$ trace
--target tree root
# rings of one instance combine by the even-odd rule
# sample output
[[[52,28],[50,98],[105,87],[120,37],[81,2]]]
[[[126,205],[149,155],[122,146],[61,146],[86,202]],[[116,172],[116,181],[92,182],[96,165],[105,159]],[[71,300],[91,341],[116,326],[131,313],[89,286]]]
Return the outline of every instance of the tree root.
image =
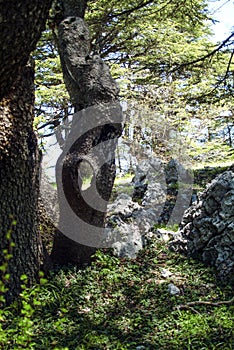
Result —
[[[222,305],[230,305],[234,303],[234,298],[233,296],[230,300],[226,300],[217,302],[201,301],[197,301],[189,302],[185,304],[181,304],[174,307],[174,310],[189,309],[197,313],[199,312],[193,308],[193,306],[202,305],[212,306],[216,307]]]

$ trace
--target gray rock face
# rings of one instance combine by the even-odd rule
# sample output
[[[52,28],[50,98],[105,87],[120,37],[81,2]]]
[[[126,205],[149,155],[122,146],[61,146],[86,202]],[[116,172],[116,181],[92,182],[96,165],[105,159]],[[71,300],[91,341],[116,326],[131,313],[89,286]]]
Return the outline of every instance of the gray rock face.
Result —
[[[168,241],[173,240],[168,244],[172,249],[185,253],[189,256],[202,261],[207,265],[214,266],[217,270],[219,278],[223,281],[234,284],[234,171],[227,171],[218,176],[208,185],[206,189],[183,215],[180,231],[177,233],[159,230],[155,232],[152,228],[158,221],[166,207],[165,202],[166,194],[176,182],[176,174],[169,165],[169,173],[164,172],[165,168],[160,162],[155,160],[155,171],[150,170],[150,161],[144,162],[139,165],[134,179],[135,189],[142,185],[143,191],[138,191],[139,196],[136,202],[136,191],[134,191],[132,197],[122,193],[108,208],[108,216],[107,225],[118,234],[119,240],[113,246],[115,252],[118,256],[135,258],[139,250],[143,248],[147,241],[152,235],[161,240]],[[183,201],[183,195],[180,200]]]
[[[150,207],[157,204],[164,203],[166,190],[166,183],[164,169],[164,165],[160,159],[153,157],[149,157],[149,159],[143,161],[138,164],[135,171],[135,175],[133,180],[134,184],[133,201],[140,201],[143,206]]]
[[[185,180],[187,173],[175,160],[170,162],[165,166],[160,159],[152,156],[138,164],[133,181],[134,185],[134,189],[132,197],[125,194],[120,194],[113,203],[108,206],[107,224],[107,228],[112,229],[112,232],[117,239],[113,246],[116,255],[124,257],[135,258],[138,251],[143,248],[149,234],[153,232],[157,239],[168,240],[165,234],[152,228],[155,224],[164,221],[166,223],[175,207],[178,191],[178,187],[173,185],[177,184],[178,178]],[[183,213],[188,204],[182,193],[179,197],[177,210],[179,219],[181,219]],[[168,195],[173,199],[168,205]],[[171,187],[175,188],[174,193]]]
[[[181,226],[181,234],[183,243],[185,243],[182,248],[190,256],[200,260],[208,265],[213,266],[217,269],[218,275],[222,281],[228,282],[234,285],[234,172],[228,171],[215,178],[202,194],[197,202],[196,202],[188,209],[183,218]]]
[[[108,206],[107,228],[111,229],[113,235],[117,237],[117,241],[112,245],[114,252],[117,256],[122,257],[135,258],[138,251],[142,249],[144,245],[144,239],[142,231],[133,217],[133,214],[140,211],[140,207],[137,203],[132,201],[131,197],[126,194],[120,194],[114,202]]]
[[[135,258],[139,250],[143,248],[145,244],[145,237],[151,230],[153,226],[157,221],[164,205],[165,199],[166,187],[164,171],[164,164],[157,158],[153,157],[143,161],[137,166],[134,179],[134,190],[131,198],[126,194],[120,194],[113,203],[108,206],[107,224],[107,228],[111,228],[113,235],[119,238],[112,246],[116,255],[122,257]]]

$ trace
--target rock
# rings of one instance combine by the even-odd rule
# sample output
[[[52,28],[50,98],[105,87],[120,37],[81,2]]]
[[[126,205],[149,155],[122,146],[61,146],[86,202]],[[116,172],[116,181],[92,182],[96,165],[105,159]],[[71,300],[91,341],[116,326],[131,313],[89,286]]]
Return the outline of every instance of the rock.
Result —
[[[165,169],[167,181],[167,183],[176,183],[178,180],[178,173],[177,166],[178,168],[178,163],[175,159],[171,159],[173,160],[170,160]]]
[[[141,198],[143,198],[148,186],[148,184],[142,182],[138,182],[136,183],[135,184],[133,194],[133,198],[132,196],[133,201],[138,201],[143,199]]]
[[[166,192],[166,187],[164,169],[164,165],[161,160],[152,156],[147,159],[141,162],[136,166],[135,175],[133,179],[134,184],[133,201],[140,201],[144,200],[144,206],[150,205],[154,202],[161,202],[162,204],[161,196],[164,196]]]
[[[146,208],[154,208],[156,214],[155,217],[155,222],[167,224],[171,220],[170,224],[176,223],[180,222],[184,212],[188,207],[191,201],[192,191],[192,185],[193,179],[192,174],[181,165],[177,160],[173,159],[167,164],[165,164],[158,158],[152,156],[145,160],[140,162],[136,168],[136,172],[133,179],[134,185],[133,199]]]
[[[173,211],[174,218],[179,223],[183,213],[191,199],[191,193],[188,193],[186,188],[179,192],[176,180],[187,183],[188,172],[175,160],[171,161],[166,165],[159,159],[153,156],[149,156],[147,160],[143,160],[137,165],[134,178],[132,180],[134,187],[132,198],[126,194],[120,194],[113,203],[108,205],[107,224],[107,228],[111,229],[117,238],[113,246],[115,254],[122,257],[125,256],[131,258],[135,258],[139,250],[141,250],[149,239],[145,239],[149,232],[155,232],[155,237],[166,242],[174,237],[174,233],[163,232],[153,229],[155,223],[164,222],[168,222]],[[190,195],[189,201],[186,199]]]
[[[180,295],[180,289],[176,286],[174,284],[170,283],[168,286],[168,292],[172,295]]]
[[[173,275],[172,272],[171,272],[167,269],[162,268],[161,271],[161,276],[164,278],[168,278]]]
[[[142,201],[142,206],[147,207],[145,208],[159,207],[162,211],[162,207],[163,207],[166,200],[166,187],[164,183],[158,183],[152,182],[148,184],[147,189],[144,194]]]
[[[234,171],[227,171],[217,177],[209,184],[204,192],[200,196],[199,201],[194,203],[185,213],[181,225],[180,233],[182,238],[186,243],[179,248],[189,256],[200,260],[206,264],[215,267],[219,278],[223,281],[229,283],[234,284]],[[172,249],[178,246],[177,238],[171,244]]]
[[[167,229],[161,228],[157,228],[154,232],[155,236],[162,241],[164,241],[166,243],[172,240],[177,236],[178,232],[171,231]]]
[[[114,202],[108,205],[108,210],[107,208],[108,213],[108,217],[112,215],[120,215],[120,217],[124,218],[128,218],[132,216],[133,212],[138,210],[141,208],[140,207],[137,203],[132,201],[132,198],[128,195],[123,193],[119,195]]]
[[[111,230],[114,237],[116,241],[112,245],[114,250],[114,254],[120,257],[135,258],[138,252],[143,248],[144,244],[144,236],[138,225],[133,218],[133,214],[136,212],[140,212],[141,208],[137,203],[132,201],[131,197],[127,195],[122,193],[116,199],[112,204],[108,205],[108,210],[106,228]]]
[[[144,239],[137,225],[133,223],[131,225],[123,222],[116,226],[113,230],[113,234],[118,237],[119,237],[118,241],[113,244],[112,246],[114,250],[115,255],[120,256],[118,257],[136,258],[138,252],[143,248],[144,244]]]
[[[155,223],[157,220],[158,216],[160,212],[160,209],[156,208],[152,208],[144,209],[146,208],[141,208],[141,210],[137,211],[136,210],[133,214],[133,217],[140,229],[144,234],[150,231],[152,227]]]

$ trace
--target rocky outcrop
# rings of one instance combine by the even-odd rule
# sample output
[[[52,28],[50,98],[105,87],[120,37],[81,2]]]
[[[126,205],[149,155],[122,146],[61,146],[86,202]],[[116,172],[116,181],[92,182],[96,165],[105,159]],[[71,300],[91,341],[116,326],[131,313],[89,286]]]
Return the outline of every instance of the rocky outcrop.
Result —
[[[199,260],[210,266],[215,267],[219,277],[222,281],[234,284],[234,172],[230,170],[219,175],[207,186],[205,190],[183,215],[179,231],[175,233],[167,230],[154,229],[155,223],[159,223],[162,218],[172,215],[178,202],[182,213],[189,197],[188,182],[184,181],[184,188],[181,195],[177,178],[186,179],[188,175],[183,168],[178,176],[178,166],[173,160],[165,166],[157,159],[151,159],[138,165],[135,176],[133,180],[134,188],[132,197],[122,193],[108,208],[108,227],[113,230],[119,239],[114,243],[113,247],[117,256],[134,258],[152,236],[160,240],[166,241],[171,249],[184,253],[191,257]]]
[[[188,208],[191,197],[191,185],[190,187],[191,176],[177,161],[173,160],[166,165],[159,159],[155,157],[150,157],[146,160],[144,160],[137,166],[133,180],[134,189],[131,197],[125,194],[120,194],[113,203],[108,206],[107,228],[112,229],[112,233],[117,239],[113,246],[115,252],[118,256],[135,258],[137,253],[145,244],[146,239],[153,231],[155,236],[161,239],[165,239],[164,234],[154,229],[155,224],[166,223],[173,217],[173,223],[180,223],[184,210]],[[184,186],[181,186],[182,182]]]
[[[114,252],[117,256],[122,257],[135,258],[138,251],[142,249],[144,245],[144,237],[143,233],[135,220],[134,221],[133,214],[135,213],[139,213],[141,207],[136,203],[132,201],[131,197],[126,194],[122,193],[117,198],[113,203],[108,206],[108,210],[107,223],[106,228],[111,231],[112,235],[116,237],[116,241],[112,246]]]
[[[155,216],[155,222],[161,224],[167,224],[170,220],[170,224],[179,223],[185,210],[187,209],[191,201],[193,177],[192,173],[183,167],[177,160],[173,159],[166,164],[157,158],[152,157],[142,162],[136,167],[136,174],[133,180],[134,182],[134,190],[132,198],[134,202],[136,201],[146,208],[150,208],[157,212]]]
[[[200,195],[198,200],[186,211],[181,224],[180,237],[176,243],[172,243],[172,247],[178,247],[189,256],[200,260],[206,264],[215,267],[219,277],[222,281],[234,284],[234,171],[227,171],[217,177],[209,184],[204,192]]]

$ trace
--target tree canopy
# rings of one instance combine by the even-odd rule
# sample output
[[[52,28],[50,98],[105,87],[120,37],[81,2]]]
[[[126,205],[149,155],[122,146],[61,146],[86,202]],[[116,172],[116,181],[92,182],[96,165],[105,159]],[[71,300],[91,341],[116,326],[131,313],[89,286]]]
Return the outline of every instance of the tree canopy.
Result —
[[[121,100],[127,102],[129,107],[139,110],[144,106],[144,113],[150,114],[151,118],[165,117],[169,122],[180,128],[187,125],[188,120],[195,117],[205,120],[211,120],[223,110],[232,110],[232,103],[230,98],[233,94],[232,34],[223,43],[215,44],[212,37],[212,17],[208,9],[208,1],[185,1],[182,6],[179,1],[127,1],[121,2],[104,0],[100,1],[88,1],[85,16],[91,32],[91,54],[98,54],[110,65],[113,77],[118,80],[121,90]],[[38,116],[43,115],[43,121],[52,128],[57,125],[62,118],[72,112],[72,106],[70,102],[63,83],[56,45],[53,35],[54,28],[52,22],[59,12],[59,6],[56,11],[51,12],[51,18],[48,22],[49,26],[42,39],[35,54],[37,65],[37,110]],[[146,105],[149,112],[145,110]]]

